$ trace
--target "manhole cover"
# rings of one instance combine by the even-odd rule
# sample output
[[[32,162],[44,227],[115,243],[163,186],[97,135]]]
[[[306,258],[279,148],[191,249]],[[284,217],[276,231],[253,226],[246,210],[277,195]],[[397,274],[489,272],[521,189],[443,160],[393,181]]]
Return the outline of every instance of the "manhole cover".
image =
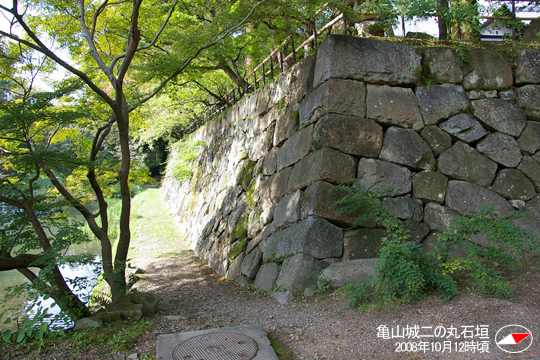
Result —
[[[249,360],[253,358],[257,352],[257,346],[254,340],[247,336],[230,332],[216,332],[193,337],[179,344],[173,351],[173,360]]]

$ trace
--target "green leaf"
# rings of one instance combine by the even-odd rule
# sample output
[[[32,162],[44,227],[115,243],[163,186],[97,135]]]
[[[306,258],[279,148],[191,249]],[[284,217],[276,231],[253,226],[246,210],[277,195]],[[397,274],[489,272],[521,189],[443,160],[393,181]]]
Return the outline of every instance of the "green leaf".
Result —
[[[12,319],[8,317],[8,319],[7,317],[3,324],[7,324],[11,323]]]
[[[20,329],[17,333],[16,341],[20,343],[21,342],[23,341],[26,335],[26,333],[25,329]]]
[[[2,335],[2,339],[6,342],[9,342],[11,339],[12,335],[12,331],[8,329],[9,330],[4,331]]]
[[[46,332],[48,328],[49,324],[44,322],[42,323],[41,323],[39,327],[41,331]]]
[[[36,339],[42,341],[40,340],[44,340],[43,339],[44,332],[40,330],[39,330],[35,332],[34,337]]]

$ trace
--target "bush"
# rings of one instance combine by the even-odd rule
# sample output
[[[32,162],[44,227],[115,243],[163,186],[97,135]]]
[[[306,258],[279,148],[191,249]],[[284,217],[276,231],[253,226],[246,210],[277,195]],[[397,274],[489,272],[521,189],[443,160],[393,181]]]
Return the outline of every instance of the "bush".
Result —
[[[197,157],[197,152],[198,148],[205,145],[205,143],[201,141],[194,141],[190,139],[183,139],[172,145],[171,156],[168,161],[166,171],[166,176],[181,181],[189,179],[193,175],[194,162]]]
[[[451,275],[457,272],[465,271],[479,291],[503,298],[510,298],[514,295],[513,287],[500,276],[493,268],[495,262],[507,267],[519,266],[525,250],[538,252],[540,247],[538,241],[529,230],[522,229],[513,224],[513,220],[527,215],[517,211],[510,214],[498,217],[494,215],[494,208],[483,208],[472,218],[458,217],[453,219],[448,229],[438,236],[438,240],[430,254],[421,253],[421,246],[409,241],[410,234],[403,226],[401,221],[381,206],[381,198],[392,188],[378,189],[369,193],[356,183],[351,187],[342,185],[336,186],[335,190],[344,192],[345,196],[336,203],[336,213],[341,214],[349,213],[358,216],[355,225],[367,220],[375,221],[389,231],[389,236],[384,242],[376,263],[374,275],[361,285],[349,284],[344,288],[350,308],[371,302],[386,303],[392,301],[408,302],[422,297],[431,291],[437,291],[442,300],[447,301],[456,296],[458,291],[457,282]],[[453,259],[450,255],[455,248],[463,250],[465,257]],[[481,235],[488,242],[481,247],[478,241]]]

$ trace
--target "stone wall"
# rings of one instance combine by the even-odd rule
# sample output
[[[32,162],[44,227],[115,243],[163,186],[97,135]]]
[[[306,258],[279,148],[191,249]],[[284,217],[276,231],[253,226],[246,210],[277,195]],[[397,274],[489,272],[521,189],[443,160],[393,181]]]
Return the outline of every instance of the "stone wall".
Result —
[[[464,63],[453,50],[446,48],[421,48],[370,39],[331,35],[322,44],[316,57],[307,58],[277,80],[250,96],[194,134],[192,139],[204,141],[192,179],[183,183],[166,178],[163,189],[172,213],[197,255],[219,274],[243,284],[253,283],[262,290],[286,289],[298,293],[313,284],[323,268],[334,286],[362,280],[369,275],[386,231],[369,222],[355,230],[347,230],[355,220],[352,216],[336,215],[331,205],[342,196],[331,189],[337,184],[349,184],[355,179],[367,190],[390,185],[393,189],[382,205],[405,222],[415,241],[427,244],[457,215],[470,215],[485,205],[495,206],[500,214],[525,207],[534,211],[538,219],[523,221],[523,225],[540,234],[540,151],[540,51],[521,51],[514,71],[502,54],[489,50],[470,50]],[[428,80],[432,85],[420,86]]]

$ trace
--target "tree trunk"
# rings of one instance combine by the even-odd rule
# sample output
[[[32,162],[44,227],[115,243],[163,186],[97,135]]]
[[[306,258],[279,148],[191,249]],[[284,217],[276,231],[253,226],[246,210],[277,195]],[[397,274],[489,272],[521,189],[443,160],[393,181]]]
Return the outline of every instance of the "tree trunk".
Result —
[[[439,40],[448,40],[448,32],[447,23],[446,19],[445,14],[448,10],[449,3],[448,0],[438,0],[439,6],[438,22],[439,34]]]

